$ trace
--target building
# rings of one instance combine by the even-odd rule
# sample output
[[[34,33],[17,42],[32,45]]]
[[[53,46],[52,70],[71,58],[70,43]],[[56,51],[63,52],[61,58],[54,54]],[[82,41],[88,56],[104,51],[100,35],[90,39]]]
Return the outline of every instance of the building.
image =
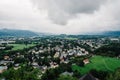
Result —
[[[85,59],[83,60],[84,64],[86,64],[90,63],[89,60],[90,59]]]
[[[89,73],[85,75],[78,80],[100,80],[96,78]]]
[[[8,60],[9,58],[9,56],[4,56],[4,60]]]
[[[5,72],[3,71],[7,70],[7,66],[0,66],[0,73]]]

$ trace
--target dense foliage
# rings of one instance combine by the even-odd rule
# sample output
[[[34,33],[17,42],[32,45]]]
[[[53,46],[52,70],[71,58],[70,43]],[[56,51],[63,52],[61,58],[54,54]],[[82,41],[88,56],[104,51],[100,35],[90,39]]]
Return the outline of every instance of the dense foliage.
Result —
[[[93,53],[101,55],[106,56],[116,57],[120,55],[120,43],[112,43],[108,45],[106,45],[101,47],[94,51],[96,52]]]
[[[31,67],[32,66],[24,65],[22,66],[20,66],[22,67],[16,70],[13,68],[11,68],[6,71],[2,74],[2,77],[6,79],[7,80],[38,80],[41,78],[37,77],[40,75],[40,71]]]

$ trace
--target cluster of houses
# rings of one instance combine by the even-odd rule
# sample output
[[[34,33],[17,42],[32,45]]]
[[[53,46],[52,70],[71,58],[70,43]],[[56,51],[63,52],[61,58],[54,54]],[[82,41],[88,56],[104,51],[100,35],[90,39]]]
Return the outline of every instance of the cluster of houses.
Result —
[[[6,40],[0,39],[0,50],[4,50],[6,47],[6,45],[11,44],[16,42],[13,40]]]
[[[110,41],[115,43],[119,43],[120,42],[120,38],[109,38]]]
[[[31,49],[26,53],[33,53],[31,54],[35,56],[32,56],[33,63],[32,61],[31,66],[32,64],[33,68],[37,68],[41,70],[43,74],[47,69],[54,68],[55,68],[59,66],[59,64],[57,62],[51,61],[49,63],[50,66],[44,65],[40,66],[37,61],[36,58],[40,58],[44,59],[45,57],[43,56],[39,56],[39,54],[48,52],[49,53],[54,50],[53,56],[49,55],[48,54],[47,58],[59,58],[61,64],[62,63],[69,63],[69,62],[72,56],[73,57],[78,57],[88,55],[90,54],[86,49],[81,47],[77,45],[76,46],[74,45],[73,47],[72,43],[70,43],[64,40],[53,40],[47,39],[47,40],[42,43],[45,43],[46,41],[47,45],[48,46],[44,46],[44,44],[40,44],[42,45],[40,47],[36,47],[32,49]],[[14,68],[16,71],[19,67],[20,69],[20,65],[21,64],[17,63],[15,65],[13,57],[14,58],[18,58],[20,57],[25,58],[25,55],[18,52],[18,53],[13,54],[15,55],[9,56],[6,55],[2,58],[4,59],[0,61],[0,73],[1,73],[8,69],[8,64],[12,63],[13,65],[14,63]],[[98,39],[94,40],[96,39],[77,40],[76,43],[83,45],[88,45],[91,49],[92,50],[96,49],[104,45],[105,45],[106,38],[101,38],[99,39]],[[6,40],[0,39],[0,45],[6,44],[15,43],[16,39],[17,38],[13,38],[13,39]],[[79,79],[82,80],[90,80],[88,79],[95,80],[99,80],[91,75],[91,74],[87,74],[85,75]],[[118,38],[109,38],[109,41],[114,42],[120,42],[120,39]],[[90,63],[89,58],[88,60],[87,58],[83,60],[83,62],[85,65]],[[65,72],[63,73],[61,74],[63,75],[73,75],[73,73]],[[33,40],[39,41],[39,39],[37,38],[30,38]],[[55,42],[59,42],[62,44],[57,44],[54,46],[53,47],[54,43]],[[4,46],[0,46],[0,49],[4,49],[5,48]],[[17,40],[25,40],[24,38],[20,38]],[[65,45],[68,47],[70,48],[66,48]],[[30,63],[29,61],[28,63]]]
[[[77,56],[81,56],[88,55],[89,53],[89,52],[85,50],[85,49],[78,46],[76,46],[72,48],[65,48],[64,45],[57,45],[53,47],[51,47],[49,46],[53,44],[48,44],[48,46],[46,47],[42,47],[42,46],[38,48],[36,47],[28,51],[29,52],[27,53],[32,52],[32,54],[34,54],[37,58],[42,57],[40,58],[44,58],[44,56],[39,56],[39,54],[44,53],[47,51],[48,52],[52,51],[50,50],[55,50],[55,53],[52,53],[55,55],[51,56],[49,54],[47,58],[51,58],[51,57],[55,58],[59,58],[60,59],[60,63],[68,63],[69,61],[69,57],[67,56],[73,56],[71,57]],[[12,57],[10,56],[4,56],[4,58],[1,62],[0,60],[0,67],[3,67],[1,68],[0,69],[0,71],[3,72],[5,70],[7,70],[7,65],[10,63],[14,63],[13,57],[14,56],[14,59],[16,56],[16,58],[20,57],[24,58],[24,54],[19,53],[15,53],[15,55],[12,55]],[[45,65],[39,66],[38,63],[34,57],[33,55],[32,59],[33,59],[32,65],[34,68],[38,68],[42,70],[44,72],[49,68],[55,68],[59,66],[59,64],[53,61],[52,60],[49,64],[51,65],[49,67]],[[14,64],[14,69],[18,69],[20,65],[19,62],[18,64]],[[66,46],[70,46],[69,44]],[[63,40],[62,43],[64,43]]]
[[[58,58],[59,57],[61,59],[66,58],[68,56],[81,56],[88,55],[90,53],[83,48],[79,47],[77,47],[77,48],[65,50],[66,51],[58,51],[54,54],[54,58]]]
[[[4,59],[0,61],[0,73],[1,73],[9,68],[6,66],[10,63],[14,63],[14,61],[12,61],[12,59],[8,56],[4,56]]]
[[[69,61],[69,57],[67,56],[75,57],[80,56],[84,56],[89,54],[90,53],[83,48],[77,46],[75,49],[75,47],[72,49],[62,49],[61,46],[57,46],[59,45],[56,46],[51,48],[49,47],[45,48],[41,47],[38,48],[40,49],[35,50],[36,48],[28,51],[33,53],[32,54],[36,55],[37,59],[38,58],[41,56],[38,55],[41,53],[45,53],[46,51],[49,52],[52,50],[55,50],[55,52],[53,56],[53,58],[59,58],[60,59],[60,63],[68,63]],[[34,62],[32,64],[34,68],[41,68],[39,69],[43,70],[44,73],[46,69],[47,70],[49,68],[55,68],[59,66],[59,64],[53,61],[52,60],[49,64],[51,65],[49,67],[45,65],[41,66],[39,66],[37,62],[34,60],[33,59]],[[85,64],[89,63],[89,60],[86,60],[82,62],[86,63]],[[49,56],[48,54],[47,58],[51,58],[50,54]],[[41,58],[46,58],[43,56],[42,55]]]
[[[50,51],[55,50],[55,53],[54,51],[53,56],[48,55],[47,58],[51,58],[51,57],[55,58],[59,58],[60,59],[60,63],[68,63],[70,58],[71,57],[83,56],[91,54],[86,50],[87,49],[82,48],[79,46],[74,46],[70,43],[65,44],[70,48],[66,48],[65,45],[64,47],[65,41],[60,41],[56,40],[62,44],[60,45],[56,45],[52,47],[50,46],[53,45],[55,40],[53,41],[49,40],[45,41],[49,43],[49,45],[48,43],[46,47],[42,47],[45,45],[38,47],[40,48],[36,47],[28,51],[29,54],[30,52],[36,56],[37,58],[41,57],[42,58],[46,58],[43,56],[39,56],[39,54],[44,53],[47,51],[48,52],[52,52]],[[101,39],[99,40],[78,40],[77,43],[80,44],[86,44],[90,46],[91,48],[93,47],[97,48],[103,45],[105,40]],[[44,72],[49,68],[55,68],[59,66],[59,64],[53,61],[52,60],[49,64],[51,65],[49,67],[45,65],[39,66],[38,63],[34,57],[32,57],[33,60],[32,65],[34,68],[38,68],[42,70]],[[0,72],[2,72],[7,69],[7,64],[12,63],[14,63],[14,60],[10,57],[12,56],[4,56],[4,60],[0,61],[0,67],[3,67],[1,68],[0,68]],[[18,53],[15,54],[17,55],[11,55],[15,57],[20,57],[24,58],[24,54]],[[18,64],[14,64],[14,69],[18,69],[20,65],[19,62]],[[85,59],[84,61],[83,59],[84,64],[88,64],[89,63],[89,59]],[[13,40],[12,44],[14,42]],[[10,41],[6,42],[7,43]],[[72,45],[73,47],[70,46]],[[68,57],[69,55],[70,57]]]

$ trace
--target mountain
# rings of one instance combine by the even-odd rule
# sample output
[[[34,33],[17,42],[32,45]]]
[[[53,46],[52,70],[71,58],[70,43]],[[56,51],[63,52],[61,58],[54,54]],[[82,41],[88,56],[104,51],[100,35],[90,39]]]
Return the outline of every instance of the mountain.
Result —
[[[38,34],[31,31],[25,30],[20,30],[6,29],[1,29],[0,32],[0,36],[5,37],[3,36],[8,36],[21,37],[29,37],[38,36]]]
[[[111,36],[120,36],[120,31],[106,31],[108,32],[103,32],[102,35]]]
[[[120,36],[120,31],[106,31],[102,32],[91,32],[83,34],[84,35],[86,35],[91,36],[89,35],[93,36],[95,35],[98,36]]]

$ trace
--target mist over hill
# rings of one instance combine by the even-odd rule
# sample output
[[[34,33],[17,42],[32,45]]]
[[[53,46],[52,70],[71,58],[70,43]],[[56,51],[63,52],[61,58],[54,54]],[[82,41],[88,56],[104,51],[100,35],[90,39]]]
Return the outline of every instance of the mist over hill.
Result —
[[[48,33],[34,32],[27,30],[22,30],[8,29],[0,29],[0,37],[12,36],[15,37],[27,37],[40,36],[49,36],[47,35],[51,36],[49,35],[54,35],[56,34]],[[104,32],[94,33],[90,32],[92,33],[82,34],[83,35],[89,35],[87,36],[92,35],[96,35],[109,36],[120,36],[120,31],[106,31]]]
[[[38,36],[38,34],[34,32],[27,30],[21,30],[7,29],[0,29],[0,36],[4,37],[8,36],[21,37],[27,37]]]
[[[95,35],[100,36],[120,36],[120,31],[105,31],[103,32],[96,32],[98,33],[94,32],[91,32],[83,34],[81,35],[86,35],[90,36],[94,35],[93,36]]]
[[[120,36],[120,31],[106,31],[108,32],[103,32],[103,35],[114,36]]]

